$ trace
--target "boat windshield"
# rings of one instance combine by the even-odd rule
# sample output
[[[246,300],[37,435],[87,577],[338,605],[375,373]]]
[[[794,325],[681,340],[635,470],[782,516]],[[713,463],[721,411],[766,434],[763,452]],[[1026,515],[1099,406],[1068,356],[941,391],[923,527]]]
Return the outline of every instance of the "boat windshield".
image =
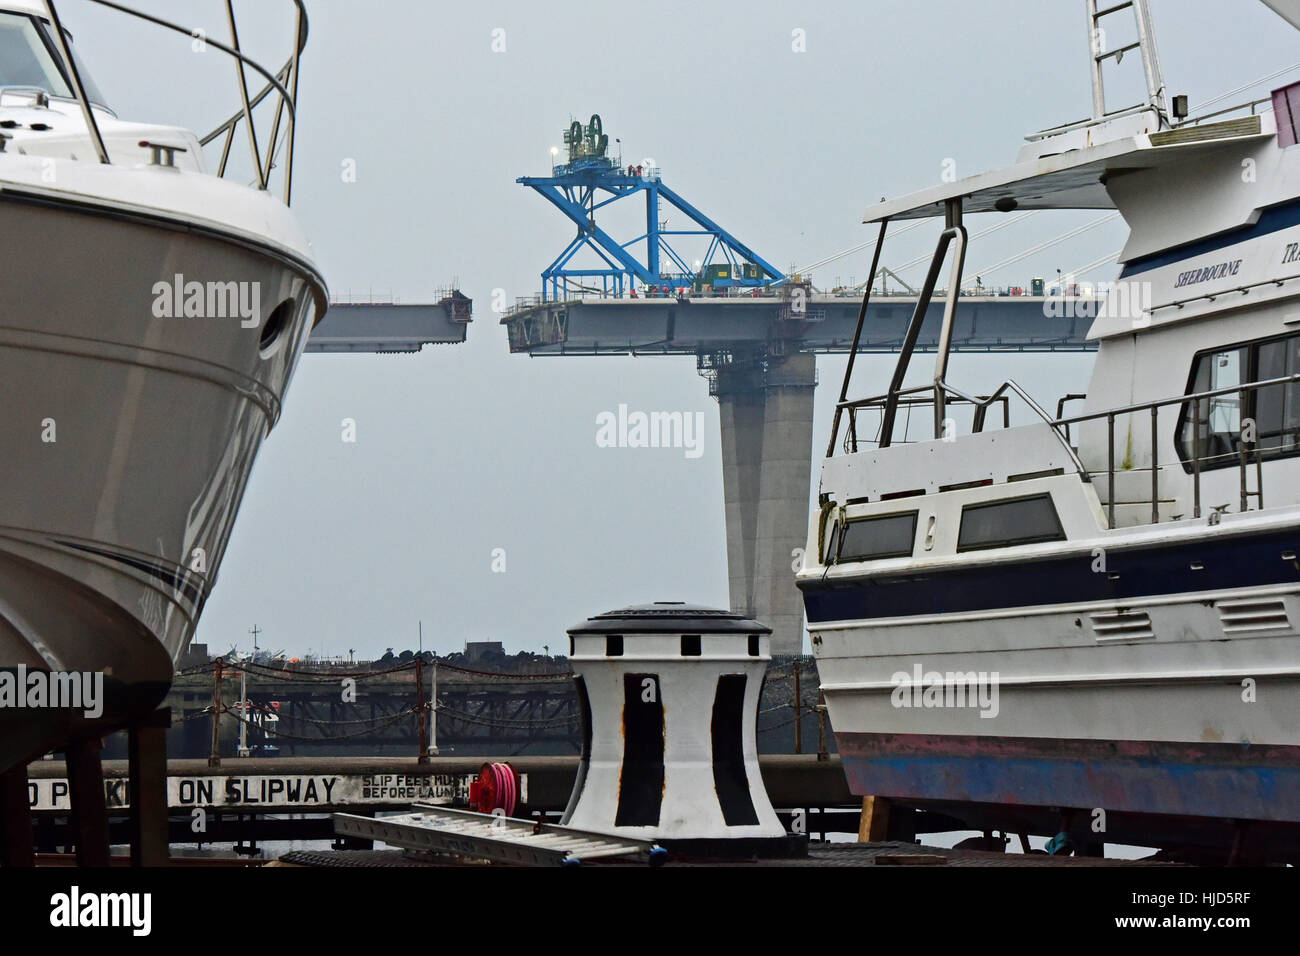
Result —
[[[56,97],[73,98],[73,93],[48,29],[28,15],[10,12],[0,12],[0,88],[21,87],[41,89]],[[103,105],[105,101],[86,71],[77,54],[72,53],[88,97],[92,102]],[[68,48],[72,50],[71,37]]]

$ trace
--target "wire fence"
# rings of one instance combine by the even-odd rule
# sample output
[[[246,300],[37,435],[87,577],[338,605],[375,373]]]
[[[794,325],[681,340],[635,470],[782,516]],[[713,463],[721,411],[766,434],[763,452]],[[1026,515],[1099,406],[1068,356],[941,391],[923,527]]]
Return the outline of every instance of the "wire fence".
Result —
[[[486,670],[419,656],[388,666],[365,665],[344,669],[335,664],[322,668],[288,666],[266,661],[219,659],[177,670],[176,677],[211,676],[214,703],[180,715],[177,724],[206,719],[213,722],[213,752],[210,757],[219,760],[220,722],[224,716],[250,731],[257,745],[272,745],[277,740],[317,744],[374,738],[413,721],[423,755],[428,739],[436,740],[440,726],[444,735],[470,725],[501,731],[505,743],[509,734],[525,737],[576,731],[581,723],[576,697],[563,694],[544,699],[539,709],[537,698],[519,700],[514,714],[506,715],[491,691],[483,700],[484,710],[476,711],[447,702],[456,695],[438,687],[438,674],[450,672],[506,688],[568,681],[575,675],[571,669],[535,673]],[[825,743],[825,709],[821,705],[815,666],[799,659],[773,660],[765,676],[757,732],[766,734],[800,724],[804,718],[818,721],[823,750]],[[224,698],[268,693],[264,681],[279,681],[293,685],[335,685],[348,680],[359,683],[411,672],[411,702],[385,712],[359,716],[334,713],[335,708],[359,706],[356,696],[329,701],[329,716],[301,711],[326,699],[324,695],[303,701],[300,696],[277,701],[236,700],[228,704]],[[802,727],[797,727],[795,752],[802,752]],[[255,678],[256,684],[240,689],[239,678]],[[786,714],[785,720],[764,721]]]

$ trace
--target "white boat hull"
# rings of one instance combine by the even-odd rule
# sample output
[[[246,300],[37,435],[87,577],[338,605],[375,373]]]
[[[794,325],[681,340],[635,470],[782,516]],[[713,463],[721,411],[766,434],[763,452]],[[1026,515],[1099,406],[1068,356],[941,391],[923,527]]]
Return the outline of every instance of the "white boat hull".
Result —
[[[1108,553],[1104,572],[1085,541],[1035,559],[989,563],[936,574],[911,572],[896,579],[842,580],[827,588],[804,582],[814,650],[836,740],[853,792],[951,808],[979,805],[1002,807],[1002,824],[1033,808],[1060,808],[1092,814],[1158,815],[1288,825],[1300,823],[1300,574],[1295,558],[1300,528],[1261,516],[1232,535],[1211,527],[1194,538]],[[926,592],[933,612],[891,613]],[[1082,600],[1057,600],[1072,591]]]
[[[323,285],[310,264],[218,228],[180,226],[174,217],[152,217],[74,194],[34,197],[4,190],[0,192],[0,258],[5,264],[0,301],[0,380],[6,400],[0,434],[0,666],[104,673],[114,691],[116,713],[157,706],[215,580],[257,449],[279,414],[280,402],[313,321],[324,305]],[[254,283],[261,303],[257,325],[239,315],[160,318],[156,283],[174,284],[178,275],[187,283]],[[0,767],[18,755],[8,752],[0,732]],[[283,330],[263,337],[268,317]],[[29,722],[32,712],[10,711]]]

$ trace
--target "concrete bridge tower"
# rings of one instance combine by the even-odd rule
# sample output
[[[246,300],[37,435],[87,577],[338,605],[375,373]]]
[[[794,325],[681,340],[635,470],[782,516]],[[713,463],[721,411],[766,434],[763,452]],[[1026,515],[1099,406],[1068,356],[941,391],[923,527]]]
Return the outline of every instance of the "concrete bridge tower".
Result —
[[[730,608],[772,627],[772,654],[783,655],[801,654],[803,642],[803,609],[801,596],[794,585],[794,567],[807,536],[812,454],[813,394],[816,383],[815,355],[797,351],[785,356],[758,356],[746,361],[721,363],[710,371],[710,391],[720,403]]]

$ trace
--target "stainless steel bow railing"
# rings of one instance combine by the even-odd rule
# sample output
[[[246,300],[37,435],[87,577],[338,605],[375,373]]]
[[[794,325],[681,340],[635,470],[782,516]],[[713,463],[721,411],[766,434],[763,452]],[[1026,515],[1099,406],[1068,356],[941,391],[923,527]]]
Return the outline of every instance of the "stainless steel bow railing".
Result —
[[[226,138],[217,171],[217,176],[225,176],[236,131],[241,121],[246,128],[258,189],[268,190],[275,157],[283,144],[285,159],[282,198],[286,204],[290,204],[292,192],[296,107],[300,60],[308,36],[308,20],[303,0],[288,0],[295,6],[295,40],[293,50],[282,68],[274,74],[241,52],[233,0],[224,0],[231,36],[229,44],[210,38],[204,32],[183,26],[112,0],[85,0],[183,35],[188,39],[201,36],[204,43],[235,59],[242,106],[231,117],[199,140],[204,147],[224,134]],[[54,0],[44,0],[57,44],[99,161],[105,165],[111,162],[75,61],[72,57]],[[268,143],[261,149],[253,119],[253,110],[273,93],[277,102]],[[267,82],[260,91],[250,97],[248,82],[248,69],[259,75]]]

